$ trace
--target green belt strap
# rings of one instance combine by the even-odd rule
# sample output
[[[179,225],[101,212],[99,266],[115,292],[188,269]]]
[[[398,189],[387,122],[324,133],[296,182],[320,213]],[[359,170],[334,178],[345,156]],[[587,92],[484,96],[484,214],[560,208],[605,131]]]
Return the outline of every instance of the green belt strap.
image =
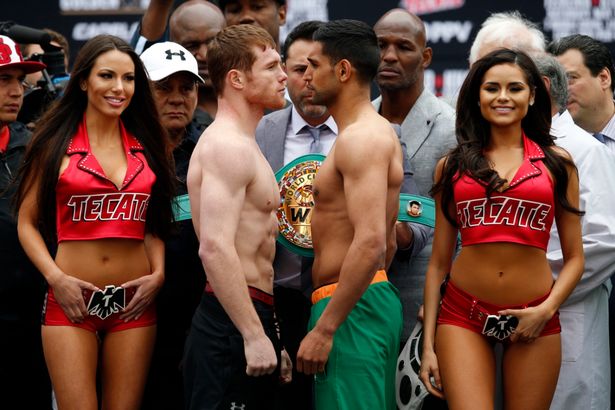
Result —
[[[435,203],[432,198],[402,193],[399,198],[399,204],[398,221],[413,222],[429,226],[430,227],[435,227]],[[420,205],[420,216],[413,216],[408,213],[408,204],[412,201],[417,201]]]
[[[172,204],[173,208],[173,212],[175,221],[182,221],[191,219],[191,212],[188,193],[183,195],[180,195],[175,197]]]
[[[433,199],[425,197],[407,194],[400,194],[399,204],[398,221],[414,222],[426,225],[431,227],[435,227],[435,205]],[[173,202],[173,210],[175,221],[191,220],[191,213],[188,194],[176,196]],[[414,200],[420,202],[421,206],[421,215],[416,217],[409,215],[407,211],[409,202]]]

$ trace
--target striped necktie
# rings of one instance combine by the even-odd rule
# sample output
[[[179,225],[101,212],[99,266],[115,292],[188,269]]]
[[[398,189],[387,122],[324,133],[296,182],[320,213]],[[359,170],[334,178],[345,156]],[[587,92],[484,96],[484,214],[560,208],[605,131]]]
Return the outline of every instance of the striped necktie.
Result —
[[[324,124],[318,127],[306,126],[313,139],[310,145],[310,153],[315,153],[322,154],[322,148],[320,138],[321,131],[325,129],[326,125]]]
[[[605,135],[599,132],[592,135],[599,141],[604,144],[605,144]]]

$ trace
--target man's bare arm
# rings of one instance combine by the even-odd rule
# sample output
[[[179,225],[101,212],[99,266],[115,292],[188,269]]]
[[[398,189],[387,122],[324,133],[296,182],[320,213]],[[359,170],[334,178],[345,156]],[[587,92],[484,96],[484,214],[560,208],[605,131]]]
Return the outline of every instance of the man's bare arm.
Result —
[[[393,146],[385,143],[374,149],[374,144],[369,135],[354,135],[336,142],[336,166],[343,176],[345,198],[349,218],[354,230],[353,240],[343,261],[336,290],[313,330],[304,339],[298,355],[298,370],[311,374],[323,371],[332,343],[334,333],[345,320],[369,285],[376,271],[384,268],[386,255],[387,233],[386,209],[389,163]]]
[[[246,150],[245,146],[233,147],[227,141],[224,145],[213,143],[201,145],[198,155],[198,160],[202,167],[202,173],[199,214],[200,219],[199,226],[200,242],[199,253],[210,283],[216,296],[234,324],[242,335],[246,351],[247,373],[256,376],[271,373],[275,368],[277,361],[274,349],[264,330],[250,298],[244,273],[235,243],[240,218],[244,204],[247,187],[254,175],[254,160]]]
[[[160,38],[164,33],[167,26],[167,22],[173,5],[173,0],[151,0],[147,9],[142,18],[141,31],[141,35],[150,41],[154,41]]]

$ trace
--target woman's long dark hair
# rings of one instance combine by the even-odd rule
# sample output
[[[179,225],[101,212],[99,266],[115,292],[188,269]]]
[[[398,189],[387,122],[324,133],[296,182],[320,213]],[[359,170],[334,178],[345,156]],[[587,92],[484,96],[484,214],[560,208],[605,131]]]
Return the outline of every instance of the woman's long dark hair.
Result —
[[[174,194],[174,172],[168,154],[168,139],[166,131],[160,124],[149,81],[140,58],[126,42],[114,36],[108,35],[98,35],[84,44],[77,55],[71,77],[61,98],[53,104],[40,119],[24,157],[24,161],[20,170],[21,183],[15,197],[15,204],[18,210],[27,192],[38,182],[38,187],[36,196],[39,218],[39,228],[45,239],[53,241],[56,235],[55,216],[56,216],[55,191],[62,159],[65,154],[70,140],[77,130],[88,104],[87,93],[81,89],[80,84],[88,79],[93,66],[100,55],[109,51],[117,50],[128,55],[133,62],[135,69],[135,89],[131,102],[120,116],[126,129],[135,136],[144,147],[144,153],[150,167],[157,177],[152,190],[146,218],[146,231],[162,238],[166,238],[171,228],[172,218],[171,202]]]
[[[495,191],[503,187],[508,182],[497,174],[483,154],[483,150],[488,146],[491,136],[491,125],[482,115],[478,102],[480,89],[485,73],[494,66],[502,64],[514,64],[522,70],[530,88],[535,90],[534,104],[528,107],[527,115],[523,118],[521,126],[527,136],[543,149],[545,156],[544,163],[555,179],[555,196],[558,203],[566,210],[578,214],[583,213],[571,205],[567,197],[568,175],[567,166],[575,166],[571,160],[559,154],[554,148],[554,140],[550,133],[551,123],[551,103],[549,94],[535,65],[529,56],[521,51],[506,49],[500,49],[490,53],[473,64],[461,88],[457,102],[456,135],[458,145],[449,154],[445,162],[441,178],[432,188],[431,195],[441,193],[441,205],[447,219],[456,227],[456,217],[450,212],[453,201],[453,186],[456,176],[466,174],[486,182],[486,193],[488,198]]]

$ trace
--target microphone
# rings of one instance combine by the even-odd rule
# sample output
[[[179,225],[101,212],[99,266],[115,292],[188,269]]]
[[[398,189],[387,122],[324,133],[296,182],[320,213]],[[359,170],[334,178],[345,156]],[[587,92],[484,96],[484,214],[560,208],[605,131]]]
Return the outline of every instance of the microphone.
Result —
[[[24,26],[12,23],[13,22],[4,22],[0,24],[0,34],[8,36],[17,43],[27,44],[34,43],[44,46],[49,44],[51,40],[51,36],[45,31]]]

